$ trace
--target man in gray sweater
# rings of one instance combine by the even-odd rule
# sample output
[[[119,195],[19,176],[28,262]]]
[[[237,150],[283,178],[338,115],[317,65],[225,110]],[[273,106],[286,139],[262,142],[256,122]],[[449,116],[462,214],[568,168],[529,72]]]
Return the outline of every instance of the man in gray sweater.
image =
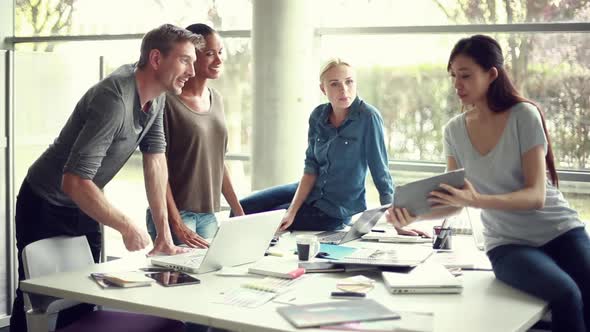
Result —
[[[165,92],[179,94],[186,81],[194,75],[193,63],[196,59],[195,47],[201,40],[199,36],[176,26],[165,24],[147,33],[142,41],[139,63],[132,65],[124,65],[103,80],[92,87],[83,95],[57,138],[29,169],[18,194],[15,221],[19,268],[19,280],[25,279],[21,253],[26,245],[39,240],[61,235],[72,236],[86,235],[96,262],[100,258],[101,238],[99,223],[113,228],[121,233],[126,248],[130,251],[142,250],[152,242],[147,232],[105,199],[102,189],[116,174],[139,146],[142,153],[147,198],[153,215],[158,233],[151,253],[175,254],[184,251],[173,244],[168,222],[166,202],[166,187],[168,174],[164,152],[166,144],[163,129],[163,110],[165,102]],[[22,292],[18,288],[11,319],[11,331],[26,331]]]

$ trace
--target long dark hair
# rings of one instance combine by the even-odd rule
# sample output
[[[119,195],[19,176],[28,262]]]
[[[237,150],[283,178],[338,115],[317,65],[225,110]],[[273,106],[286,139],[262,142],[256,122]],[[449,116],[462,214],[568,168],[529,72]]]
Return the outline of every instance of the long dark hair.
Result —
[[[486,94],[488,106],[493,112],[503,112],[520,102],[527,102],[532,104],[536,107],[540,114],[543,128],[547,141],[547,153],[545,157],[546,165],[553,185],[558,187],[559,182],[557,174],[549,135],[547,129],[543,113],[537,104],[521,96],[511,81],[504,66],[504,59],[501,47],[496,40],[488,36],[482,35],[474,35],[468,38],[464,38],[458,41],[453,48],[449,58],[447,69],[449,72],[452,62],[456,56],[461,54],[469,57],[474,60],[477,64],[487,71],[494,67],[498,72],[498,76],[490,85]]]
[[[216,30],[205,24],[201,23],[195,23],[197,24],[192,24],[185,28],[195,34],[198,34],[203,36],[204,38],[211,34],[216,33]]]

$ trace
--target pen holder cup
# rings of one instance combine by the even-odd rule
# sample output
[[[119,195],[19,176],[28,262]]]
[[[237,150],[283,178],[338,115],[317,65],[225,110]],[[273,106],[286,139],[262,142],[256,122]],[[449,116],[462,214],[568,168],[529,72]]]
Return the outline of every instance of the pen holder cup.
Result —
[[[452,249],[452,228],[443,228],[440,226],[433,226],[433,249],[440,250],[448,250]]]
[[[320,244],[317,236],[313,235],[306,234],[302,234],[295,237],[297,247],[297,251],[299,260],[303,261],[307,261],[317,255],[320,249]]]

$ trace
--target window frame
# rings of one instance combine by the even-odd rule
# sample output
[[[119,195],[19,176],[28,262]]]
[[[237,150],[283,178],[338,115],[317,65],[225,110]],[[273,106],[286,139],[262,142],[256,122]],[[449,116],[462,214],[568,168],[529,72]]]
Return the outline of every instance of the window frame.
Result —
[[[354,27],[323,27],[315,29],[315,36],[321,43],[321,37],[338,35],[413,34],[458,34],[481,33],[554,33],[558,32],[579,33],[590,33],[590,23],[582,22],[566,22],[564,23],[527,23],[505,24],[475,24],[453,25],[411,26]],[[91,35],[47,36],[16,37],[6,38],[6,42],[13,45],[21,43],[58,42],[89,41],[107,41],[141,39],[144,34],[111,34],[109,35]],[[393,170],[399,170],[419,172],[438,173],[443,172],[445,168],[445,163],[410,161],[406,160],[389,159],[389,168]],[[576,182],[590,182],[590,171],[557,169],[560,180]],[[224,38],[230,37],[251,38],[251,30],[222,30],[217,32]],[[251,156],[246,154],[227,153],[226,160],[251,161]]]

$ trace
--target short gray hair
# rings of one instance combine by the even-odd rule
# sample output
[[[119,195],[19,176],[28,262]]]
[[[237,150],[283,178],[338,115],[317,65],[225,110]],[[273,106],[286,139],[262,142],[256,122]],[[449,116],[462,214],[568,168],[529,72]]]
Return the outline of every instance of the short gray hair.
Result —
[[[151,50],[156,49],[160,51],[165,56],[168,54],[175,44],[189,41],[196,47],[203,41],[203,37],[195,34],[187,30],[171,24],[164,24],[145,34],[142,40],[140,52],[140,57],[137,66],[140,69],[145,67],[149,61],[149,54]]]

